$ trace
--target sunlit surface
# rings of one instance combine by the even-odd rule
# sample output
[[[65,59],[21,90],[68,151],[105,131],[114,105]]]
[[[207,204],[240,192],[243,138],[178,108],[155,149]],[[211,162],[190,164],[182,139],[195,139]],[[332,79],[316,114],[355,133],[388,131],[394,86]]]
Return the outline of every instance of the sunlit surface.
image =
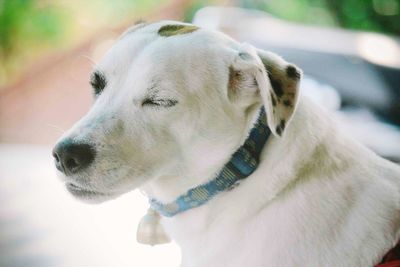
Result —
[[[391,67],[400,67],[400,44],[392,39],[383,35],[377,34],[368,33],[360,34],[357,40],[357,44],[358,50],[361,56],[370,61],[374,63]]]
[[[116,200],[99,205],[90,205],[79,202],[74,199],[67,193],[62,184],[56,177],[49,147],[0,145],[0,266],[4,267],[13,266],[55,266],[59,267],[106,266],[179,266],[180,258],[178,247],[174,244],[153,247],[141,245],[136,242],[136,228],[140,218],[144,215],[147,208],[147,200],[137,191],[126,195]]]

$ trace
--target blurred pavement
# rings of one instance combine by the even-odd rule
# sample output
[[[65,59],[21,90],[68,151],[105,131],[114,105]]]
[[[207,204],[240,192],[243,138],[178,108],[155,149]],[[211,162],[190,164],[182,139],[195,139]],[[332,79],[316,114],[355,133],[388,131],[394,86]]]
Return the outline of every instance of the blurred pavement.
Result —
[[[5,145],[0,145],[0,266],[5,267],[69,267],[94,266],[99,267],[122,266],[139,266],[143,267],[164,266],[179,266],[180,258],[178,247],[174,243],[153,247],[141,245],[136,242],[136,231],[139,220],[145,213],[148,206],[147,199],[137,191],[125,195],[115,200],[98,205],[84,204],[72,198],[63,185],[57,178],[51,157],[50,147],[39,146]]]

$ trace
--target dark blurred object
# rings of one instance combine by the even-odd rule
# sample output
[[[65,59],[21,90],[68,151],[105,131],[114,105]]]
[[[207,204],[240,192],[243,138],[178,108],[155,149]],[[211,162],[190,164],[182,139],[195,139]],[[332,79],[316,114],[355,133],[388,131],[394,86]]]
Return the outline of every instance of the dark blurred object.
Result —
[[[388,120],[400,125],[400,72],[398,68],[392,68],[378,65],[374,65],[376,68],[377,72],[381,74],[385,82],[386,82],[392,93],[393,97],[390,105],[384,114]]]

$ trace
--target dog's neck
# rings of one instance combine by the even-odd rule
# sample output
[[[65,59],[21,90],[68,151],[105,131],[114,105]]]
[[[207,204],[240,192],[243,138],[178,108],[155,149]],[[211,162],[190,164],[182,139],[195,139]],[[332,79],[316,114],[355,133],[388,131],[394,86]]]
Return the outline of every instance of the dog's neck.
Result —
[[[167,217],[171,217],[184,211],[198,207],[206,203],[219,194],[226,191],[229,191],[253,173],[257,168],[259,164],[261,151],[263,150],[265,144],[271,133],[268,127],[264,108],[261,108],[257,122],[251,130],[243,145],[234,153],[228,163],[227,162],[217,176],[206,183],[202,184],[190,189],[184,194],[181,195],[172,202],[168,203],[163,203],[155,198],[151,198],[150,202],[152,209],[156,211],[160,214]]]
[[[260,116],[261,105],[257,105],[248,110],[248,119],[241,135],[242,136],[236,145],[235,144],[231,145],[232,152],[226,156],[221,157],[219,152],[215,153],[215,147],[212,152],[215,154],[208,155],[204,158],[213,158],[212,164],[202,164],[203,159],[199,159],[201,164],[188,172],[187,171],[182,175],[170,176],[163,176],[147,183],[139,189],[150,199],[156,199],[162,203],[167,203],[174,202],[176,199],[185,194],[190,190],[199,186],[206,184],[216,178],[218,173],[219,173],[223,170],[225,165],[232,159],[232,155],[241,148],[241,147],[246,141],[251,131],[258,122]],[[269,135],[269,130],[267,129],[266,135]],[[265,120],[265,114],[263,114],[263,120]],[[261,151],[257,151],[258,157]]]
[[[213,236],[220,236],[218,231],[226,231],[245,218],[252,217],[280,195],[284,190],[297,179],[296,169],[305,163],[313,160],[312,155],[315,150],[316,144],[320,142],[319,138],[323,138],[331,132],[325,130],[325,125],[330,123],[323,116],[309,111],[309,106],[300,101],[300,110],[291,123],[291,127],[287,128],[285,134],[282,138],[270,138],[260,156],[260,164],[256,171],[238,187],[205,205],[170,218],[163,217],[162,223],[169,236],[175,240],[183,250],[184,258],[191,258],[193,252],[198,253],[207,249],[209,233],[214,233]],[[315,125],[305,119],[311,114],[315,114],[319,121]],[[311,128],[319,134],[310,139],[309,133]],[[218,240],[222,243],[226,242],[230,244],[229,240]],[[222,225],[227,229],[222,229],[218,225]]]
[[[216,250],[221,249],[226,250],[227,246],[233,246],[234,235],[240,235],[244,239],[248,238],[239,230],[242,222],[259,214],[267,205],[280,196],[285,189],[292,185],[297,178],[296,169],[307,162],[313,167],[313,155],[320,139],[332,133],[324,126],[329,123],[324,116],[309,111],[307,104],[300,103],[299,112],[292,121],[292,125],[287,129],[283,138],[270,138],[261,154],[261,161],[259,167],[249,178],[242,182],[240,186],[203,206],[170,218],[164,217],[162,221],[164,227],[169,236],[175,240],[182,250],[183,262],[191,261],[195,258],[201,260],[202,256],[214,254]],[[276,220],[272,215],[264,225],[285,225],[282,220]],[[316,124],[306,120],[312,113],[315,118]],[[311,129],[319,134],[310,138]],[[260,234],[267,230],[262,225]],[[210,242],[216,243],[209,248]],[[198,264],[198,266],[207,266],[207,264]],[[272,226],[268,231],[274,231]]]

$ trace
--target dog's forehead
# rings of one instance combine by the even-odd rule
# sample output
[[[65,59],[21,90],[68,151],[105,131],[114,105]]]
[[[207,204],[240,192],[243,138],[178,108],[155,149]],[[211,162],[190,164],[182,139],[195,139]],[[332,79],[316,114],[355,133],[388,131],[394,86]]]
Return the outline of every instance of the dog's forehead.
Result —
[[[127,30],[110,50],[98,65],[98,69],[110,73],[118,73],[120,76],[124,71],[128,71],[133,65],[141,65],[141,68],[145,64],[154,70],[162,68],[183,66],[186,68],[193,66],[216,65],[224,63],[229,55],[229,48],[235,47],[237,43],[225,35],[217,32],[206,30],[190,24],[180,23],[172,21],[163,21],[158,23],[153,23],[148,25],[144,23],[137,25]]]

